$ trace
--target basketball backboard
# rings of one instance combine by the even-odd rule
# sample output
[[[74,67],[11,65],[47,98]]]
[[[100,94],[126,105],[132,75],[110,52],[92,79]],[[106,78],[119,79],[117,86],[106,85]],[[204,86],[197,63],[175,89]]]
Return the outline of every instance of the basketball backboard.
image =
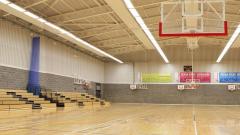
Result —
[[[161,4],[161,20],[159,24],[159,37],[174,36],[192,37],[197,36],[225,36],[228,34],[227,25],[227,21],[225,21],[225,0],[179,0],[175,1],[171,1],[163,2]]]

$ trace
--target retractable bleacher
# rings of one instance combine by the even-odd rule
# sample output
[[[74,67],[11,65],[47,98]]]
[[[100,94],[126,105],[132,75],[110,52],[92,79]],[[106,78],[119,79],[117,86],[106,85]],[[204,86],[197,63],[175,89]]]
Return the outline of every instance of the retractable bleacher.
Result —
[[[56,104],[54,103],[50,103],[50,101],[43,99],[45,98],[41,98],[38,96],[36,96],[31,93],[29,93],[25,90],[18,90],[4,89],[0,89],[0,109],[34,109],[51,108],[56,108]]]
[[[42,91],[41,94],[41,96],[45,98],[46,99],[50,100],[52,102],[56,103],[58,107],[76,107],[77,105],[77,103],[70,100],[70,98],[68,98],[56,92],[50,91]]]
[[[66,107],[73,106],[95,106],[93,107],[102,106],[110,106],[110,103],[95,97],[86,93],[74,92],[65,92],[47,91],[42,91],[42,95],[52,101],[57,103],[58,106],[62,106]]]
[[[0,90],[0,110],[4,110],[17,109],[31,109],[32,107],[32,105],[30,104],[26,104],[26,102],[25,101],[21,101],[19,98],[15,97],[12,95],[8,95],[7,92]]]

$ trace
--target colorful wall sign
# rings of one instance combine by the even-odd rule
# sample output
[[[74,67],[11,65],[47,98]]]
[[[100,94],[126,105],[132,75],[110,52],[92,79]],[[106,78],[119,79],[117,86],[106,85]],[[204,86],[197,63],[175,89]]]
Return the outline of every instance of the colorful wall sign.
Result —
[[[240,83],[240,72],[220,72],[219,75],[219,82],[222,83]]]
[[[210,83],[211,81],[211,73],[209,72],[193,72],[193,76],[192,77],[192,72],[180,72],[179,76],[181,84],[182,83],[183,83],[187,82],[193,78],[195,80],[199,81],[201,83]]]
[[[142,73],[142,82],[149,83],[167,83],[172,82],[172,78],[171,74],[166,74],[152,73]]]

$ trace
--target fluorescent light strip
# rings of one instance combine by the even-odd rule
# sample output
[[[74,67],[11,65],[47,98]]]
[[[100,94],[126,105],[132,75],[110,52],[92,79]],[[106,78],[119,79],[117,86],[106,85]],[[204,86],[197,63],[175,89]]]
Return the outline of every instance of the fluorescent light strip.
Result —
[[[46,20],[42,18],[38,18],[38,22],[39,21],[43,23],[44,23],[48,22]]]
[[[120,63],[124,63],[122,61],[107,53],[96,47],[81,39],[76,36],[70,32],[65,30],[66,29],[63,29],[52,23],[45,20],[46,19],[41,18],[38,16],[22,8],[17,5],[14,5],[16,4],[10,2],[7,0],[0,0],[1,3],[6,4],[10,7],[18,11],[23,13],[32,18],[35,19],[40,22],[60,32],[62,33],[60,34],[64,34],[75,40],[80,43],[100,53],[107,57],[108,57]]]
[[[164,53],[157,42],[154,37],[151,33],[141,17],[138,12],[133,5],[131,1],[132,0],[124,0],[125,4],[127,7],[129,11],[135,19],[139,25],[140,25],[142,29],[145,33],[153,45],[164,60],[167,63],[169,63],[169,61]]]
[[[1,3],[5,4],[9,4],[10,2],[7,0],[0,0]]]
[[[57,29],[59,28],[55,25],[49,22],[44,23],[50,27],[55,28],[53,29]]]
[[[236,29],[231,38],[230,39],[221,53],[216,62],[218,63],[221,62],[222,59],[227,52],[233,44],[237,38],[240,33],[240,24],[239,24]]]
[[[133,8],[129,8],[130,13],[131,11],[132,16],[137,17],[141,17],[137,11],[137,10]]]

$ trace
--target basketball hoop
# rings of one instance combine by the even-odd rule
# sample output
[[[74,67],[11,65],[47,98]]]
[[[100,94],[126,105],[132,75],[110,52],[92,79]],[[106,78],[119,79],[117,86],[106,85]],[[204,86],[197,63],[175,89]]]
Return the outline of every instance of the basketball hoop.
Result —
[[[228,85],[228,91],[232,92],[237,90],[237,89],[236,85]]]
[[[199,82],[200,84],[200,80],[198,79],[188,79],[186,80],[187,84],[185,84],[185,89],[187,89],[191,90],[196,89],[200,87]]]
[[[182,84],[177,86],[178,91],[190,90],[194,90],[199,88],[200,87],[199,82],[200,84],[200,80],[198,79],[187,79],[186,82],[186,84]]]

